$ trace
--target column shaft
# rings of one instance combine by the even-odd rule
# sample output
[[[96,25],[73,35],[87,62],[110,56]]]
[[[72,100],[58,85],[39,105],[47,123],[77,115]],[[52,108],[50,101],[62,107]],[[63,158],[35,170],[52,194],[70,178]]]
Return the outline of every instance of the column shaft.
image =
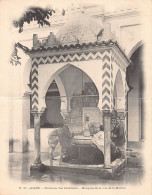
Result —
[[[104,116],[104,167],[106,168],[110,168],[111,166],[111,117],[109,116]]]
[[[40,134],[40,115],[38,114],[34,116],[34,142],[35,146],[34,159],[35,157],[34,162],[34,164],[39,164],[41,163],[41,159],[40,146],[40,137],[41,139]]]

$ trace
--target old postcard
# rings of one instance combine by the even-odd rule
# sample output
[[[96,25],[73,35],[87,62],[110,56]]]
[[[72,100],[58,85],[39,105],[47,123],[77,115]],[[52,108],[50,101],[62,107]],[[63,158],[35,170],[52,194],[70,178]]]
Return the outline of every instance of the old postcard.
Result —
[[[151,122],[152,112],[152,94],[151,85],[152,71],[151,64],[152,4],[150,0],[114,0],[104,1],[93,0],[38,1],[1,0],[0,5],[0,30],[1,48],[0,53],[1,75],[0,95],[1,115],[1,133],[0,150],[1,154],[0,169],[0,194],[12,195],[23,194],[58,194],[63,193],[84,194],[88,193],[107,194],[152,194],[152,162],[152,126]]]

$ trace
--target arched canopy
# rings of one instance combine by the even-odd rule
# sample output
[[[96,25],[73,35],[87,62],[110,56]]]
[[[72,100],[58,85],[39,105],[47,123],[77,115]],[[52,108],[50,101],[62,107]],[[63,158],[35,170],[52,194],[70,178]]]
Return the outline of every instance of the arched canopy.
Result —
[[[39,99],[40,105],[40,106],[44,108],[46,107],[45,100],[45,96],[49,86],[53,80],[55,80],[58,86],[60,94],[60,96],[67,96],[66,91],[64,88],[63,84],[59,78],[60,73],[67,69],[68,67],[72,66],[84,72],[92,81],[95,85],[98,90],[98,93],[100,97],[99,91],[100,93],[101,84],[99,87],[99,82],[97,82],[98,78],[97,80],[97,74],[95,77],[92,71],[88,70],[88,72],[83,71],[85,70],[85,65],[82,69],[82,67],[78,65],[76,66],[74,63],[70,64],[69,63],[65,65],[58,68],[51,76],[52,71],[50,71],[50,76],[48,75],[46,80],[45,81],[45,82],[41,88],[40,90],[41,90]],[[50,67],[49,70],[51,70]],[[89,67],[88,68],[89,70]],[[88,74],[89,73],[91,74]],[[98,74],[99,76],[99,73]]]

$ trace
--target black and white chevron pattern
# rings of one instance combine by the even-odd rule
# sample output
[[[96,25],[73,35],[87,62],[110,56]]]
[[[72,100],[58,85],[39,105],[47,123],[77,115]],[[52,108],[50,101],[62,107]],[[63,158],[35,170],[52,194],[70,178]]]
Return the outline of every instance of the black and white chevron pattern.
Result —
[[[102,76],[102,109],[105,110],[111,110],[111,93],[112,95],[111,91],[112,81],[113,83],[111,76],[112,78],[111,62],[111,55],[109,51],[105,51],[103,54],[103,59]]]
[[[46,64],[59,63],[66,62],[83,61],[94,60],[98,60],[98,59],[103,61],[102,74],[102,109],[105,110],[109,110],[113,109],[113,68],[114,64],[111,63],[114,62],[119,66],[121,66],[120,61],[117,56],[115,56],[113,52],[107,50],[107,51],[86,52],[79,54],[78,53],[74,54],[56,55],[55,56],[39,57],[33,58],[32,75],[32,110],[38,111],[38,65],[41,64]]]
[[[33,62],[32,65],[32,70],[31,74],[32,80],[32,111],[37,112],[38,110],[38,103],[39,105],[38,100],[38,64],[35,62]]]
[[[82,61],[95,60],[99,60],[103,59],[105,51],[104,53],[104,51],[100,52],[99,51],[95,52],[88,52],[79,54],[75,53],[77,54],[72,54],[58,55],[45,57],[35,58],[34,57],[33,62],[34,62],[38,64],[45,64],[60,63],[67,62]]]

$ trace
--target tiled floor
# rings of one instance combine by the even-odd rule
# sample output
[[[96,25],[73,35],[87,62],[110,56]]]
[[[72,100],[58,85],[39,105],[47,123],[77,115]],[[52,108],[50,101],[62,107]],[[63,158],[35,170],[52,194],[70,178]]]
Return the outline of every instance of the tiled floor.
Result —
[[[141,155],[137,152],[139,147],[135,147],[135,149],[134,149],[132,144],[132,148],[129,147],[127,154],[128,159],[128,163],[126,168],[122,171],[120,173],[119,177],[115,180],[111,180],[99,179],[98,177],[79,174],[73,174],[67,173],[62,174],[62,173],[58,174],[54,174],[46,173],[38,174],[36,177],[30,176],[30,166],[32,163],[34,159],[34,154],[33,152],[23,153],[10,153],[9,156],[9,169],[10,177],[14,178],[16,180],[22,180],[22,182],[29,182],[34,180],[38,180],[44,182],[50,182],[63,183],[66,181],[76,184],[107,184],[105,183],[111,184],[115,184],[119,185],[123,184],[134,183],[142,184],[143,168],[142,160]],[[45,161],[50,158],[48,153],[42,153],[41,156],[42,161]],[[136,143],[135,146],[137,145]]]

